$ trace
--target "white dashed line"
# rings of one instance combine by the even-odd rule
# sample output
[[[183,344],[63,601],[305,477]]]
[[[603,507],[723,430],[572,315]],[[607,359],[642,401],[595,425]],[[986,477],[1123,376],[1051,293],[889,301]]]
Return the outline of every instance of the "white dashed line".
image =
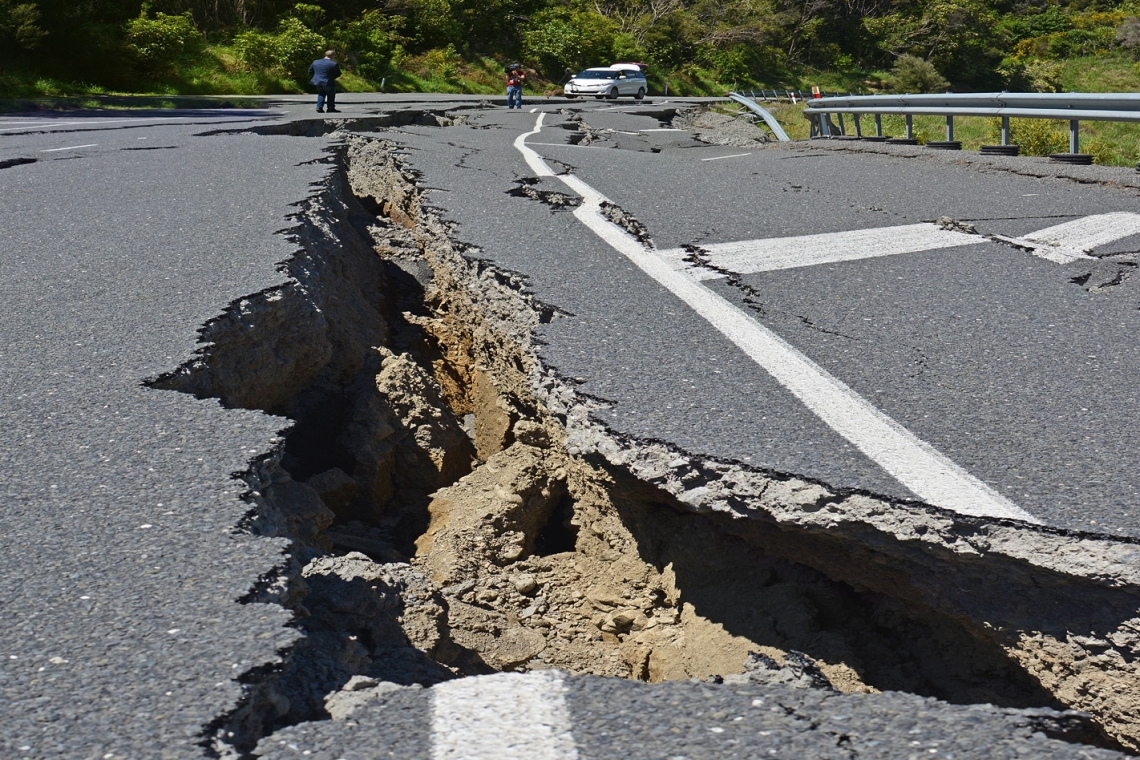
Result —
[[[432,760],[578,760],[577,748],[571,732],[562,674],[556,671],[542,671],[528,674],[510,673],[471,677],[442,683],[431,688]]]
[[[835,377],[742,310],[682,272],[650,246],[646,246],[603,216],[600,205],[607,199],[575,175],[556,175],[535,151],[525,145],[526,137],[540,132],[544,118],[540,115],[533,130],[518,137],[514,143],[532,170],[540,176],[555,176],[582,197],[583,203],[572,213],[598,236],[693,309],[787,389],[824,422],[921,499],[938,506],[966,515],[1014,519],[1037,523],[1036,519],[877,409]]]
[[[58,125],[58,123],[47,122],[49,123],[37,124],[26,124],[19,126],[0,129],[0,131],[13,131],[23,129],[32,129]],[[79,123],[79,122],[68,123],[67,122],[60,124],[63,126],[70,124]]]
[[[605,146],[583,145],[575,145],[567,143],[545,143],[538,142],[530,144],[535,145],[551,147],[587,149],[602,150],[600,149],[612,150],[614,149],[612,145]]]
[[[998,239],[1030,250],[1037,256],[1056,263],[1065,264],[1081,259],[1093,258],[1088,255],[1094,249],[1131,235],[1140,234],[1140,214],[1128,212],[1115,212],[1088,216],[1028,234],[1020,238],[993,236]]]
[[[26,129],[40,129],[52,127],[77,126],[101,127],[109,124],[162,122],[174,125],[180,125],[200,123],[209,123],[220,120],[256,120],[266,118],[261,116],[237,115],[232,116],[228,115],[222,116],[204,117],[172,117],[101,120],[96,119],[79,121],[63,122],[49,122],[13,127],[2,128],[0,131],[12,131]]]
[[[741,154],[736,154],[700,159],[702,161],[713,161],[731,158],[742,157],[747,156],[752,154],[750,153],[745,153]]]
[[[977,244],[988,241],[982,237],[944,229],[930,223],[899,226],[705,245],[699,246],[712,267],[740,274],[747,274],[832,263]],[[659,252],[662,256],[677,263],[680,270],[694,266],[683,260],[689,253],[681,248]],[[700,280],[724,276],[707,269],[697,273]]]
[[[99,144],[84,144],[86,145],[71,146],[59,148],[42,150],[39,152],[57,152],[61,151],[74,150],[84,148],[95,147]]]

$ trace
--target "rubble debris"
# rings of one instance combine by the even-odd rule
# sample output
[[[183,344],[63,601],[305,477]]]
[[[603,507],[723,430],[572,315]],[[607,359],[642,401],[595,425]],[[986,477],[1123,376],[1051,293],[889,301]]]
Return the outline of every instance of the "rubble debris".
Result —
[[[554,211],[581,206],[581,199],[559,191],[540,189],[541,182],[540,178],[523,178],[518,180],[515,187],[507,193],[513,196],[529,198],[549,205]]]
[[[279,671],[251,675],[246,700],[226,721],[227,741],[246,750],[274,729],[306,720],[349,716],[359,703],[403,685],[427,685],[470,674],[548,669],[649,681],[703,679],[793,684],[850,693],[897,690],[950,700],[1024,707],[1065,706],[1087,711],[1112,742],[1140,748],[1138,677],[1130,664],[1140,649],[1135,546],[1105,538],[964,518],[929,507],[834,490],[819,484],[616,436],[590,418],[590,403],[538,361],[530,336],[542,313],[515,278],[464,256],[445,225],[421,206],[415,180],[393,145],[375,137],[348,135],[325,186],[299,213],[291,284],[248,297],[204,329],[201,355],[154,384],[288,416],[297,422],[277,457],[257,464],[248,476],[255,510],[248,529],[293,541],[276,578],[266,579],[247,600],[290,606],[305,637]]]
[[[978,234],[976,227],[972,224],[958,220],[953,219],[947,216],[942,216],[936,221],[937,226],[944,230],[957,232],[961,232],[967,234]]]
[[[709,145],[730,146],[745,148],[764,147],[768,142],[768,134],[755,124],[718,111],[706,108],[679,111],[670,123],[676,128],[690,130],[696,139]]]

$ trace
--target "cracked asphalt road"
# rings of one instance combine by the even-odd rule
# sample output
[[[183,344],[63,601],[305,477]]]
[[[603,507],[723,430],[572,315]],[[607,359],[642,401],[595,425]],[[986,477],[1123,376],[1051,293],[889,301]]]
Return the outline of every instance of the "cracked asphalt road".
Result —
[[[1048,739],[1032,712],[1006,711],[986,706],[951,706],[906,694],[842,695],[753,684],[723,685],[677,682],[655,685],[592,677],[567,677],[560,686],[561,720],[552,727],[570,734],[576,748],[572,756],[532,736],[528,757],[551,760],[574,757],[583,760],[602,760],[619,754],[632,760],[727,760],[731,758],[817,758],[821,760],[940,758],[951,760],[1006,758],[1118,758],[1118,753]],[[493,676],[465,686],[476,699],[481,689],[507,703],[501,711],[489,711],[481,716],[487,728],[501,731],[487,741],[499,754],[487,753],[477,737],[465,748],[473,754],[445,754],[433,749],[431,728],[440,721],[439,686],[430,690],[400,689],[356,709],[346,720],[304,724],[284,730],[262,742],[257,751],[264,760],[282,760],[303,756],[321,760],[367,760],[378,756],[375,747],[387,747],[389,757],[412,758],[510,757],[512,734],[526,735],[516,725],[524,719],[525,706],[513,704],[490,685],[504,676]],[[518,692],[549,675],[513,676]]]
[[[1140,472],[1134,466],[1140,349],[1135,339],[1140,301],[1126,261],[1140,239],[1129,235],[1094,251],[1094,256],[1124,255],[1125,263],[1094,282],[1120,282],[1095,293],[1082,286],[1095,261],[1059,265],[983,236],[1016,237],[1083,216],[1136,209],[1137,190],[901,156],[775,145],[747,151],[730,146],[695,146],[687,133],[663,132],[657,106],[586,106],[591,145],[573,145],[579,126],[565,115],[550,114],[542,131],[526,143],[560,171],[567,167],[643,226],[659,249],[906,225],[948,217],[974,224],[980,234],[974,245],[744,275],[707,282],[708,287],[745,310],[907,429],[1044,523],[1070,529],[1140,536]],[[472,117],[484,129],[452,128],[444,145],[430,129],[407,127],[397,137],[433,192],[429,199],[496,265],[523,273],[537,297],[569,313],[543,328],[544,358],[608,405],[599,414],[613,428],[639,437],[673,442],[686,450],[815,478],[831,485],[909,498],[914,495],[827,426],[692,312],[538,192],[566,192],[553,178],[533,179],[533,173],[508,145],[534,126],[534,114],[492,111]],[[531,187],[530,199],[509,191],[521,181]]]
[[[16,758],[204,757],[207,726],[241,698],[243,675],[274,663],[294,637],[282,608],[237,603],[279,558],[284,543],[234,531],[248,508],[233,474],[273,446],[283,420],[140,385],[193,354],[197,329],[237,298],[281,284],[290,213],[324,171],[325,138],[195,137],[204,130],[309,116],[309,102],[296,100],[277,113],[178,114],[110,125],[13,116],[0,134],[0,184],[4,205],[0,394],[1,577],[0,756]],[[758,301],[782,335],[870,397],[938,443],[953,457],[1056,525],[1135,533],[1133,450],[1134,357],[1125,341],[1137,318],[1125,284],[1096,295],[1069,281],[1070,271],[994,243],[962,249],[746,277],[750,290],[718,283],[726,298]],[[430,200],[498,265],[524,273],[536,297],[567,312],[544,327],[545,358],[609,405],[601,414],[615,429],[834,483],[906,496],[893,480],[794,401],[772,379],[631,265],[594,239],[569,213],[509,192],[530,173],[511,143],[534,124],[532,113],[472,110],[478,129],[410,127],[391,132],[434,191]],[[641,150],[543,145],[551,165],[570,166],[645,226],[659,247],[897,224],[945,215],[977,221],[980,231],[1019,235],[1080,214],[1133,207],[1130,191],[916,164],[910,160],[773,148],[714,162],[741,149],[700,147],[675,132],[613,137]],[[692,704],[734,712],[740,694],[678,683],[650,698],[622,693],[623,704],[677,715],[677,734],[716,738]],[[609,754],[615,744],[605,696],[642,686],[575,680],[570,704],[584,756]],[[977,719],[941,708],[948,738],[967,725],[979,747],[1019,744],[1046,754],[1042,738],[1000,719]],[[593,126],[627,132],[662,128],[657,119],[587,103]],[[672,741],[636,733],[634,719],[619,713],[618,727],[632,757],[664,757]],[[410,706],[402,724],[387,713],[367,738],[379,741],[398,728],[422,749],[423,703]],[[676,745],[686,757],[737,757],[740,746],[687,740]],[[902,697],[897,715],[889,697],[876,710],[902,732],[919,709]],[[379,112],[404,98],[343,99],[347,116]],[[984,300],[997,315],[969,332]],[[1050,383],[1048,404],[1032,396],[1033,383]],[[570,129],[544,132],[550,142],[568,142]],[[1039,329],[1048,314],[1056,334]],[[433,106],[459,99],[422,98]]]

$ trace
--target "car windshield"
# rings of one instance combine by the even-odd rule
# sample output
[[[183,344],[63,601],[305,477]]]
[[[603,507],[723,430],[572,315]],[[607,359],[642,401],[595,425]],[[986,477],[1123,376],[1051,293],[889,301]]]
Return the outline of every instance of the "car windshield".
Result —
[[[601,71],[586,70],[576,75],[576,79],[613,79],[617,78],[618,72],[601,70]]]

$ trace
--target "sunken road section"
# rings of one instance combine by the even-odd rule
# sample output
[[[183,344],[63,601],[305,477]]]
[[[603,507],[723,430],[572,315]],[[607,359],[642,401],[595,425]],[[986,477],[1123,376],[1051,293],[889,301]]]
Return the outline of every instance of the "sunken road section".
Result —
[[[286,287],[249,295],[203,328],[199,355],[150,385],[288,417],[295,423],[278,450],[246,471],[250,509],[245,531],[291,539],[291,548],[243,601],[288,607],[304,637],[275,666],[246,674],[242,705],[207,728],[202,741],[218,757],[249,755],[260,740],[290,725],[347,717],[361,703],[401,686],[429,686],[467,675],[546,670],[656,682],[698,679],[731,684],[782,684],[845,693],[900,691],[955,703],[1080,710],[1039,723],[1057,738],[1139,750],[1140,550],[1130,541],[954,515],[926,505],[834,490],[825,484],[614,435],[591,418],[591,402],[539,360],[531,329],[557,312],[526,295],[522,277],[487,266],[421,203],[414,173],[378,131],[389,123],[354,123],[330,156],[327,178],[299,208],[291,234],[298,247]],[[432,113],[417,122],[462,129],[463,118]],[[324,126],[289,125],[290,135],[323,134]]]

